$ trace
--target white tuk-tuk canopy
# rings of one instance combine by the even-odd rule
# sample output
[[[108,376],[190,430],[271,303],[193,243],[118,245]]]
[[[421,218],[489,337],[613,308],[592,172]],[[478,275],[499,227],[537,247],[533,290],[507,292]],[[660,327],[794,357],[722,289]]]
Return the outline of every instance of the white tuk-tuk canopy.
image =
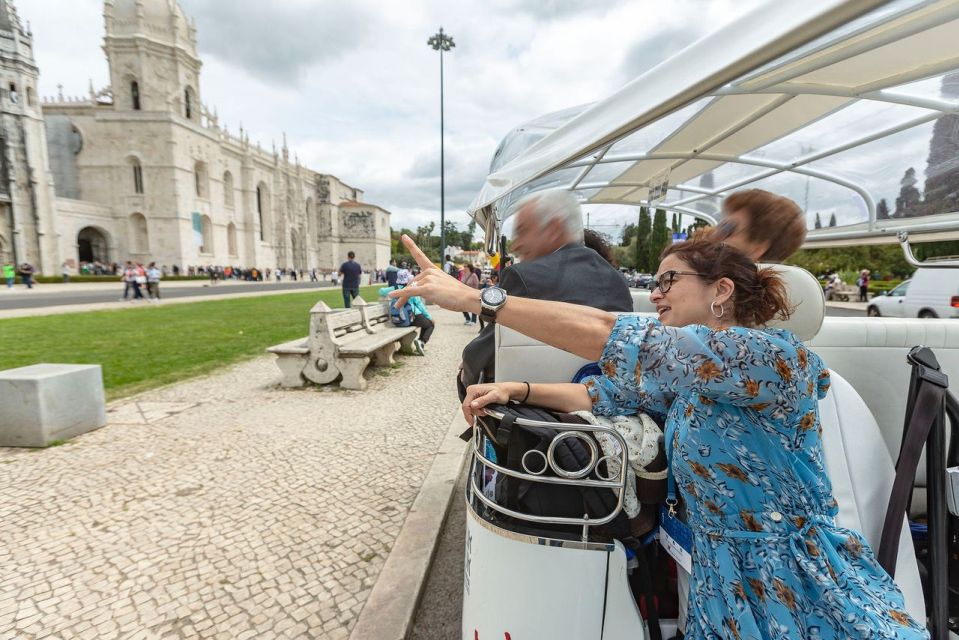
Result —
[[[824,228],[811,230],[808,241],[813,244],[866,235],[893,234],[898,230],[938,232],[937,238],[959,237],[959,56],[959,0],[774,0],[653,68],[604,101],[551,114],[514,130],[500,145],[483,188],[469,211],[486,230],[498,227],[512,214],[511,205],[528,192],[549,188],[576,190],[583,203],[649,205],[714,221],[723,196],[740,188],[763,188],[792,198],[805,209],[810,230],[818,218]]]

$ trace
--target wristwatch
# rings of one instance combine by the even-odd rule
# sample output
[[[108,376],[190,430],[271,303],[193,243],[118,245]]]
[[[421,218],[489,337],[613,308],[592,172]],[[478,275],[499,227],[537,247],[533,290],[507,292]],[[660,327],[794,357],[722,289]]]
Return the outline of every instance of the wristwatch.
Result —
[[[481,310],[480,317],[486,321],[491,322],[495,322],[497,313],[505,304],[507,300],[507,292],[503,288],[496,286],[492,286],[482,290],[481,295]]]

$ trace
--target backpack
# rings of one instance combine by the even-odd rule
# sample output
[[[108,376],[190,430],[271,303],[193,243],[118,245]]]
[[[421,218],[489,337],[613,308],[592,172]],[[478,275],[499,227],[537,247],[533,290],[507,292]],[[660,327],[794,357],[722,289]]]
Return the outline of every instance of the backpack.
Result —
[[[534,482],[499,474],[495,485],[496,502],[512,510],[534,515],[574,518],[582,518],[584,514],[596,519],[606,516],[616,508],[617,498],[611,489]],[[533,457],[543,459],[558,430],[547,427],[535,427],[516,424],[514,419],[519,418],[549,422],[587,424],[577,416],[555,412],[531,405],[511,404],[492,407],[505,414],[503,420],[496,420],[488,416],[481,417],[477,420],[491,444],[501,465],[511,470],[526,473],[522,461],[524,455],[533,448],[545,455]],[[589,463],[591,455],[587,445],[578,438],[565,438],[555,448],[554,455],[559,466],[566,470],[580,470]],[[631,536],[630,520],[621,510],[614,520],[596,529],[608,536],[622,539]],[[552,471],[547,468],[542,475],[553,476]],[[589,439],[594,437],[584,431]]]
[[[399,327],[408,327],[412,325],[413,311],[412,306],[408,301],[400,308],[396,308],[395,299],[390,301],[390,318],[394,326]]]

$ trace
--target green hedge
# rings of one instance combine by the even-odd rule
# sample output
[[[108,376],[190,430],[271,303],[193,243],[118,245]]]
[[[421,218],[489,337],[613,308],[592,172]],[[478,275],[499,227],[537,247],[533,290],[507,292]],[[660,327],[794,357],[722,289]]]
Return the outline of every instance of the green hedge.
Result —
[[[121,276],[70,275],[69,281],[72,283],[109,282],[116,283],[121,281]],[[63,283],[63,276],[34,276],[34,283],[47,284]],[[162,279],[164,282],[175,281],[198,280],[209,280],[208,276],[182,276],[167,276]],[[20,276],[15,277],[15,284],[21,284],[22,280]]]

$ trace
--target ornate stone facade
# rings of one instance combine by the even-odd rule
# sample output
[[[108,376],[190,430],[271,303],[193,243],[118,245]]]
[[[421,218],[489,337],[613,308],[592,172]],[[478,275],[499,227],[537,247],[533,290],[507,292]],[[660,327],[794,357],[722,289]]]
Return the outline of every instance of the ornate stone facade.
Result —
[[[6,202],[0,185],[0,252],[7,251],[13,237],[18,261],[28,260],[50,274],[64,261],[120,261],[129,258],[169,265],[232,265],[328,270],[337,267],[351,249],[366,268],[386,267],[390,251],[389,213],[376,205],[360,204],[364,193],[331,175],[316,173],[291,157],[285,138],[280,149],[262,150],[241,128],[235,135],[220,124],[216,112],[203,105],[195,25],[189,22],[175,0],[104,0],[105,52],[110,71],[110,87],[81,98],[58,97],[39,105],[35,92],[38,72],[32,58],[32,36],[24,31],[8,0],[0,0],[0,48],[11,39],[20,59],[7,53],[2,64],[3,88],[13,81],[30,94],[17,104],[10,103],[7,90],[2,92],[4,156],[13,176]]]

